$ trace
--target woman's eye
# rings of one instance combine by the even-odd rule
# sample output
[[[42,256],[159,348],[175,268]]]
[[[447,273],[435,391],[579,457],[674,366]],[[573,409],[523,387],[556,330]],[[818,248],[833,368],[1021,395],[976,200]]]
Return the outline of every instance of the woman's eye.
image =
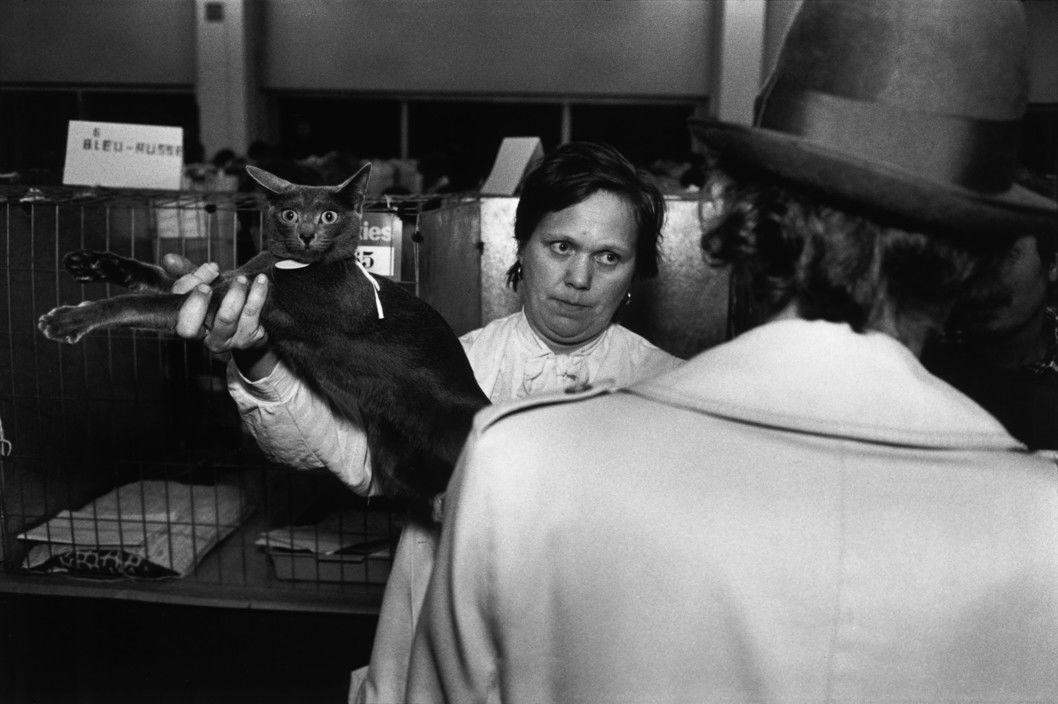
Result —
[[[334,211],[324,211],[321,215],[321,221],[325,224],[331,224],[335,223],[338,219],[338,214]]]
[[[297,220],[297,214],[295,210],[289,209],[284,209],[280,214],[281,219],[287,222],[293,222]]]
[[[557,254],[566,254],[571,251],[571,247],[568,242],[560,241],[549,244],[551,251]]]
[[[601,263],[608,266],[616,266],[621,260],[620,256],[612,252],[603,252],[596,255],[596,259]]]

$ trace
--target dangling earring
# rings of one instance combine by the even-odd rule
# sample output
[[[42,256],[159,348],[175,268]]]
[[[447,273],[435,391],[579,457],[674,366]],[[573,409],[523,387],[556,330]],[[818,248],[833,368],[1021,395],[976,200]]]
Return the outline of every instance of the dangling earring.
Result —
[[[507,285],[517,292],[519,282],[523,279],[522,265],[520,260],[518,260],[507,270],[506,279]]]
[[[632,299],[632,294],[630,290],[626,293],[626,295],[624,300],[624,304],[626,305],[630,304],[630,303]]]

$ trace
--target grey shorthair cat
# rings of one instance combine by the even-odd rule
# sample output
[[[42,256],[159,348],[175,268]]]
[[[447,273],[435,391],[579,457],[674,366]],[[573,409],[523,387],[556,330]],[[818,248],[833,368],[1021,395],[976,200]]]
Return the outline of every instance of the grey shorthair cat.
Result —
[[[223,273],[216,281],[207,323],[211,322],[225,290],[240,273],[250,279],[262,272],[270,279],[269,294],[260,319],[279,358],[341,417],[364,423],[377,485],[388,496],[406,499],[414,517],[429,521],[432,498],[444,489],[477,410],[490,403],[479,387],[459,342],[447,323],[434,309],[386,278],[374,278],[358,265],[355,257],[370,166],[366,166],[339,186],[295,185],[266,171],[248,165],[247,171],[268,193],[269,247],[237,270]],[[51,340],[74,344],[95,329],[127,327],[173,331],[186,294],[169,293],[173,280],[162,268],[106,252],[83,250],[67,253],[63,264],[77,280],[117,282],[135,292],[54,309],[41,317],[38,327]]]

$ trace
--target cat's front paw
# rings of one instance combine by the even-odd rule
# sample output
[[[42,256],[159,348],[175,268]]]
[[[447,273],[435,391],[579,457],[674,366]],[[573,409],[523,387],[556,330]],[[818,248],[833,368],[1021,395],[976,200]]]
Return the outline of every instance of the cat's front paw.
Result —
[[[67,253],[63,258],[63,266],[74,279],[80,282],[90,282],[103,281],[127,286],[132,278],[132,274],[124,259],[110,252],[102,252],[91,250],[78,250]]]
[[[72,344],[79,342],[84,335],[92,329],[85,305],[81,304],[80,306],[61,306],[53,309],[39,318],[38,328],[48,340]]]

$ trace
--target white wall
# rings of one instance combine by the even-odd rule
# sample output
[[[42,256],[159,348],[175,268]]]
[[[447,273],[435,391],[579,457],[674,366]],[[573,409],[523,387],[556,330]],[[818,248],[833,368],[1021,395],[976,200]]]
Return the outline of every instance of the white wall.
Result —
[[[200,139],[207,154],[213,154],[227,146],[243,154],[258,133],[259,115],[263,111],[256,88],[256,60],[249,38],[258,32],[255,0],[194,0],[197,9],[196,36],[196,95],[199,107]],[[218,19],[207,19],[206,4],[220,5],[224,15]]]
[[[717,118],[724,121],[748,125],[752,123],[754,102],[763,82],[764,48],[767,3],[763,0],[724,0],[715,4],[722,7],[719,56],[714,71],[715,89],[712,100]]]

